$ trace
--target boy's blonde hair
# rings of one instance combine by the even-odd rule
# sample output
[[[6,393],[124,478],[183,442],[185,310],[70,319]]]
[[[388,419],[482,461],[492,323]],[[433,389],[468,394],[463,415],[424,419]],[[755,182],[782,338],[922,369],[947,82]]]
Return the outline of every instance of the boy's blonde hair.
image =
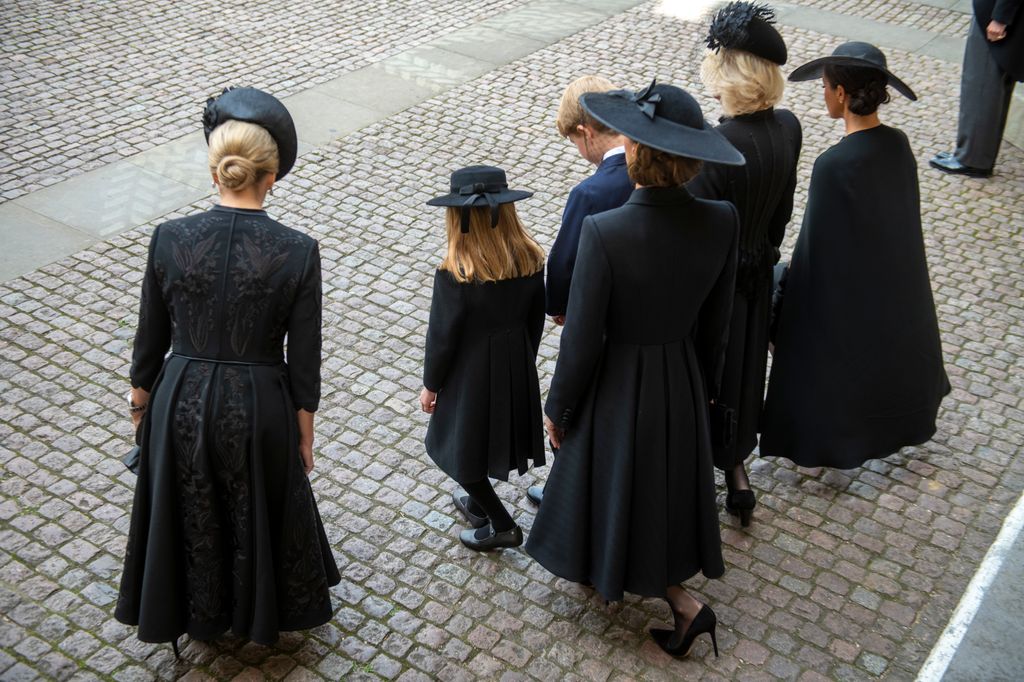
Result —
[[[782,98],[785,82],[781,68],[775,63],[746,51],[731,49],[722,49],[717,52],[709,51],[701,63],[700,76],[705,86],[713,96],[718,96],[725,114],[729,117],[752,113],[774,106]]]
[[[544,267],[545,254],[520,221],[513,203],[499,205],[499,219],[496,227],[491,228],[491,212],[489,207],[470,207],[470,228],[468,233],[461,233],[461,207],[447,207],[446,224],[448,250],[440,268],[451,273],[458,282],[488,282],[510,279],[534,274]]]
[[[591,127],[598,133],[610,132],[610,129],[586,114],[579,102],[579,98],[584,94],[592,92],[604,93],[617,88],[612,82],[602,76],[588,75],[579,78],[572,82],[563,93],[557,113],[556,125],[560,135],[566,137],[575,132],[578,125],[587,125]]]

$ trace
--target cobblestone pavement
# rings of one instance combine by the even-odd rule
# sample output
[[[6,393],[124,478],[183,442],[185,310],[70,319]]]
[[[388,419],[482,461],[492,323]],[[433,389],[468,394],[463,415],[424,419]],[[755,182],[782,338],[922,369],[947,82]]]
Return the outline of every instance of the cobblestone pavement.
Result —
[[[0,129],[0,203],[193,132],[197,105],[223,87],[241,82],[287,96],[450,31],[523,4],[524,0],[480,0],[446,3],[429,0],[367,0],[360,2],[312,0],[256,4],[242,0],[158,2],[119,0],[115,3],[86,0],[8,0],[0,5]]]
[[[317,424],[318,463],[312,482],[344,580],[333,592],[337,617],[329,624],[266,648],[228,637],[213,643],[190,642],[177,663],[168,647],[141,643],[112,617],[134,481],[119,462],[131,430],[121,408],[147,239],[156,221],[0,286],[0,611],[0,678],[147,678],[516,679],[913,679],[1024,483],[1024,461],[1017,457],[1024,429],[1024,239],[1024,152],[1006,144],[996,177],[984,182],[929,171],[925,160],[954,140],[959,68],[928,57],[887,49],[891,67],[918,91],[920,102],[893,101],[883,119],[907,132],[919,158],[926,241],[952,391],[940,414],[939,432],[932,442],[849,472],[800,470],[782,460],[756,460],[751,475],[760,503],[748,530],[721,514],[727,569],[724,579],[688,583],[719,614],[721,659],[702,641],[689,661],[669,660],[648,638],[645,628],[670,622],[666,605],[633,598],[608,606],[587,590],[550,576],[519,549],[481,556],[461,548],[449,482],[422,453],[426,420],[416,407],[432,270],[441,259],[442,215],[422,203],[445,186],[450,169],[479,160],[504,165],[513,183],[537,191],[520,205],[525,221],[546,248],[552,243],[565,195],[589,169],[554,131],[553,116],[562,87],[576,75],[597,70],[630,87],[645,85],[653,74],[695,89],[710,113],[715,109],[695,81],[694,44],[702,28],[645,4],[303,156],[270,201],[270,215],[319,238],[324,261],[325,393]],[[797,212],[784,252],[793,248],[813,158],[842,135],[840,126],[826,118],[815,83],[790,86],[784,103],[801,117],[805,129]],[[841,39],[782,26],[794,64],[830,51]],[[534,517],[524,488],[547,475],[544,469],[497,487],[527,531]],[[546,387],[557,353],[557,330],[547,329],[539,363]],[[169,125],[183,132],[196,125],[192,104],[179,103],[187,113]],[[172,215],[207,207],[205,200]]]

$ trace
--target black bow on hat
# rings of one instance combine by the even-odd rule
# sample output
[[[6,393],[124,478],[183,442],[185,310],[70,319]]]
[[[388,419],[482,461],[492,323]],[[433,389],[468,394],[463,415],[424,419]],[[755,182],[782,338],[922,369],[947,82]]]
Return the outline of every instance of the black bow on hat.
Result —
[[[461,233],[468,233],[470,228],[470,208],[488,206],[491,211],[491,227],[496,228],[499,218],[499,204],[514,202],[532,196],[533,192],[522,190],[512,190],[508,188],[505,171],[497,167],[482,165],[474,165],[454,171],[451,176],[450,193],[430,200],[426,204],[433,206],[459,207],[461,211]]]
[[[594,119],[634,141],[674,155],[729,165],[743,165],[745,160],[742,154],[720,133],[704,120],[699,104],[689,93],[678,87],[657,83],[653,79],[652,83],[641,91],[619,90],[603,93],[586,93],[580,97],[580,105]]]
[[[239,88],[226,88],[218,98],[208,98],[202,118],[206,140],[217,126],[229,120],[237,120],[256,124],[266,129],[274,140],[278,148],[279,168],[275,178],[279,180],[290,171],[297,157],[297,135],[294,123],[287,109],[278,99],[266,92],[253,88],[243,87]]]

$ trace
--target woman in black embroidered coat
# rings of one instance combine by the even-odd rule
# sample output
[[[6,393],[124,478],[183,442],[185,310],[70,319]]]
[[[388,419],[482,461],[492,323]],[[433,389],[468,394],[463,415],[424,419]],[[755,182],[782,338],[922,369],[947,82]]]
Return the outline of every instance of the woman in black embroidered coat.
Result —
[[[917,164],[905,133],[880,123],[877,108],[889,99],[887,83],[913,100],[913,91],[888,71],[884,55],[871,44],[857,42],[841,44],[832,55],[795,69],[791,81],[824,77],[824,99],[831,117],[844,119],[847,136],[819,156],[814,165],[803,225],[794,250],[781,311],[766,401],[760,454],[785,457],[805,467],[824,466],[847,469],[930,439],[936,430],[936,411],[950,388],[943,366],[942,350],[925,255],[920,215]]]
[[[627,137],[626,150],[630,176],[639,186],[624,206],[588,217],[584,221],[557,364],[545,408],[548,435],[559,450],[548,479],[545,496],[528,539],[527,550],[543,566],[560,577],[592,585],[607,600],[621,600],[625,592],[669,599],[676,626],[673,631],[656,631],[655,638],[671,654],[686,655],[695,635],[714,631],[715,615],[678,585],[699,572],[712,579],[723,573],[707,406],[716,393],[733,294],[738,217],[729,203],[696,199],[681,184],[695,176],[701,159],[740,164],[744,159],[721,135],[706,127],[698,104],[682,89],[655,84],[641,92],[588,93],[580,99],[588,114]]]
[[[715,466],[724,472],[727,486],[726,508],[747,525],[756,502],[743,464],[757,443],[765,388],[773,265],[779,260],[779,249],[792,213],[797,167],[802,138],[800,123],[790,111],[772,108],[782,97],[785,79],[779,66],[787,61],[786,44],[771,24],[775,13],[747,2],[732,2],[713,18],[708,39],[709,50],[700,71],[706,87],[720,102],[726,114],[717,129],[745,156],[746,164],[740,167],[708,163],[688,187],[695,196],[730,201],[738,210],[741,225],[736,286],[727,352],[719,401],[735,410],[737,424],[735,440],[731,444],[715,443]],[[742,33],[725,28],[738,22],[746,29]]]
[[[462,486],[453,493],[453,502],[473,528],[460,533],[461,542],[471,549],[484,550],[521,545],[523,534],[498,498],[488,478],[507,480],[512,469],[524,474],[531,464],[539,467],[545,463],[538,377],[535,363],[543,327],[545,301],[543,272],[544,254],[519,221],[512,202],[531,196],[530,192],[508,189],[503,169],[488,166],[471,166],[452,173],[450,194],[430,200],[429,205],[446,206],[447,256],[435,274],[425,352],[421,408],[431,416],[426,438],[426,452],[440,468]]]
[[[233,89],[208,106],[212,168],[224,202],[204,213],[162,223],[151,236],[131,372],[133,403],[147,406],[136,436],[142,450],[116,618],[137,627],[141,641],[174,642],[184,632],[197,639],[213,639],[228,630],[265,645],[276,641],[279,631],[309,628],[327,622],[333,614],[328,588],[340,580],[306,474],[312,467],[312,423],[319,399],[321,289],[319,252],[315,240],[279,224],[258,208],[274,179],[287,171],[294,159],[294,130],[283,106],[264,92]],[[287,365],[283,348],[287,336]]]

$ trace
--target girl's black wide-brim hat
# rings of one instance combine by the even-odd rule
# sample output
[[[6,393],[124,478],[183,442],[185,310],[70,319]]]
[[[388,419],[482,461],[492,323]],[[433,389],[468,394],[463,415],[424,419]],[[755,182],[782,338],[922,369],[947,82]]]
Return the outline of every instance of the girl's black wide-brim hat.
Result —
[[[498,167],[483,165],[475,165],[458,169],[451,174],[450,193],[428,200],[426,204],[434,206],[457,207],[461,209],[461,233],[469,233],[469,208],[489,206],[491,210],[491,228],[497,227],[499,215],[498,205],[515,202],[532,196],[534,192],[523,190],[513,190],[508,188],[505,171]]]
[[[746,161],[740,152],[705,120],[697,101],[683,89],[670,85],[658,84],[654,80],[648,87],[638,92],[619,90],[603,93],[587,93],[581,96],[580,103],[588,114],[603,124],[636,142],[673,155],[728,165],[743,165]]]
[[[278,99],[266,92],[253,88],[226,88],[219,97],[208,99],[203,114],[204,133],[207,140],[214,129],[219,125],[229,120],[237,120],[256,124],[267,130],[278,146],[279,166],[275,179],[280,180],[292,169],[297,156],[297,133],[291,116],[286,108]]]
[[[826,65],[849,66],[875,69],[883,73],[887,79],[887,83],[904,96],[913,101],[918,99],[910,87],[888,70],[886,57],[876,46],[865,42],[854,41],[841,44],[833,51],[832,55],[812,60],[794,70],[789,77],[789,81],[806,81],[821,78]]]

